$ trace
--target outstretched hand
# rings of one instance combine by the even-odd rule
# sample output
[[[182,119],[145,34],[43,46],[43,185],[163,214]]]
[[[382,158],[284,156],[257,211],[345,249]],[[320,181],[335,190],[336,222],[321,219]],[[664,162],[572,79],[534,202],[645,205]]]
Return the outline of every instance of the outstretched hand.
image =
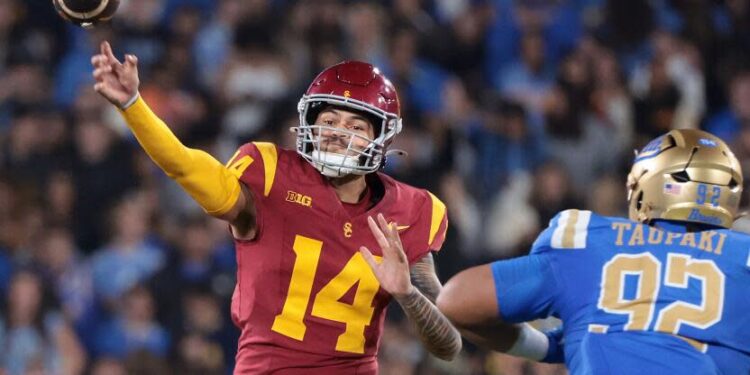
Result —
[[[401,242],[396,223],[388,224],[382,214],[377,214],[377,223],[372,217],[368,217],[368,223],[371,230],[382,250],[383,256],[380,262],[376,261],[370,250],[363,246],[359,250],[369,265],[372,269],[382,288],[398,299],[411,293],[414,288],[411,282],[409,264]]]
[[[137,57],[133,55],[125,55],[125,63],[121,63],[114,55],[111,47],[109,43],[105,41],[100,44],[100,52],[92,57],[91,62],[94,67],[93,76],[96,82],[94,86],[95,90],[109,101],[120,108],[122,108],[132,99],[137,95],[139,83],[137,64]]]

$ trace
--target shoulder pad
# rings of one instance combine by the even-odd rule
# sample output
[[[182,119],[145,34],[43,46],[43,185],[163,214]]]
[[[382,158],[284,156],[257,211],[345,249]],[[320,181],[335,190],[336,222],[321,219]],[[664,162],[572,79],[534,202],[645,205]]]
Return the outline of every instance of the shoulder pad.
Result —
[[[539,235],[532,247],[532,253],[540,252],[546,249],[582,249],[586,247],[588,231],[592,216],[592,211],[571,209],[560,212],[550,221],[550,225]]]

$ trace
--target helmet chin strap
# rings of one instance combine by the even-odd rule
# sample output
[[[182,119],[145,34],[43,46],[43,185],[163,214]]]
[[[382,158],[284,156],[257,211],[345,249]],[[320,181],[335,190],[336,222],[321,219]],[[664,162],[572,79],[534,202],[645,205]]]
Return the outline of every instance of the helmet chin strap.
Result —
[[[311,157],[313,165],[320,171],[320,173],[328,177],[342,177],[351,174],[365,174],[364,171],[357,169],[359,163],[357,158],[336,153],[314,150],[313,149]]]

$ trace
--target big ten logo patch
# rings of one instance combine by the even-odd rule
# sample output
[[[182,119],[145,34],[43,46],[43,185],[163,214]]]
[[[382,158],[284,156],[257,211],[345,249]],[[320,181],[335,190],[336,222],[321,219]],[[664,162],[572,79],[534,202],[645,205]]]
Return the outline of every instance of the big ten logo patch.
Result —
[[[292,191],[287,191],[286,201],[296,203],[307,207],[311,207],[312,203],[312,198],[306,195]]]

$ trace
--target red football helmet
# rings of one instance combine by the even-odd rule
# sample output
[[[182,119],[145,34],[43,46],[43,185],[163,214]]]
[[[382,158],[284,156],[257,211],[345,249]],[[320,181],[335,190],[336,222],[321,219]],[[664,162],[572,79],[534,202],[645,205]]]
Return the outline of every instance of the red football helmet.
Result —
[[[330,177],[338,177],[350,174],[365,174],[377,171],[383,164],[387,150],[395,135],[401,131],[402,124],[399,99],[392,83],[375,67],[367,63],[356,61],[345,61],[325,69],[315,78],[299,102],[298,107],[301,122],[297,130],[297,152],[312,164],[323,174]],[[314,124],[317,115],[328,105],[344,107],[361,113],[373,121],[375,139],[369,139],[349,130]],[[324,130],[330,132],[338,132],[349,138],[349,144],[345,155],[321,151],[320,133]],[[369,145],[361,150],[353,147],[353,140],[358,138],[367,141]]]

